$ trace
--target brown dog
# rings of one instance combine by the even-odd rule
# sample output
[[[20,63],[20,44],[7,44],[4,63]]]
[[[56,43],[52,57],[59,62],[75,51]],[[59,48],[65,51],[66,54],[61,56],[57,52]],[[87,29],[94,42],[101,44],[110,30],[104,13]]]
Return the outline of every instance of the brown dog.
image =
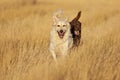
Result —
[[[81,37],[81,23],[82,22],[78,21],[81,15],[81,11],[79,11],[77,15],[70,23],[71,27],[71,31],[73,39],[73,46],[79,46]]]

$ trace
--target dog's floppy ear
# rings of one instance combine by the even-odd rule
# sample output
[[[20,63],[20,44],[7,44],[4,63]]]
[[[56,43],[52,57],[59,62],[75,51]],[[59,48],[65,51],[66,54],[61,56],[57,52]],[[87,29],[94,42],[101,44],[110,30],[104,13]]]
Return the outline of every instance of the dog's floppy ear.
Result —
[[[53,24],[54,24],[60,19],[62,14],[62,10],[60,10],[56,11],[53,15]]]

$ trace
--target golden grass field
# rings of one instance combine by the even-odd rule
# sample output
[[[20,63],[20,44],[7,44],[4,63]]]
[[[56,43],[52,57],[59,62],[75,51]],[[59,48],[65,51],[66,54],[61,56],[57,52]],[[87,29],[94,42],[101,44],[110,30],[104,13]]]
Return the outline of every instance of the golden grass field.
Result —
[[[72,1],[66,0],[39,0],[0,0],[0,80],[120,80],[120,0],[76,0]],[[49,47],[50,31],[52,23],[52,16],[54,11],[58,10],[63,8],[64,16],[69,17],[69,20],[72,20],[76,16],[78,11],[81,9],[82,13],[80,21],[82,22],[82,44],[77,48],[73,49],[69,55],[67,56],[65,60],[59,59],[58,63],[60,64],[56,65],[48,49]]]

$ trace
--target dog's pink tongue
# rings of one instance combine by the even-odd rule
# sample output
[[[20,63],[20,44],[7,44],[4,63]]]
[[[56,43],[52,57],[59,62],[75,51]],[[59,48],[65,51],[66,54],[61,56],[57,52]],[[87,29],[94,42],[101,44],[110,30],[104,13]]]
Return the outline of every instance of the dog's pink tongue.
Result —
[[[79,31],[75,31],[73,32],[77,35],[79,35]]]
[[[60,33],[59,32],[60,38],[63,38],[64,34],[65,33]]]
[[[64,36],[64,33],[60,33],[61,36]]]

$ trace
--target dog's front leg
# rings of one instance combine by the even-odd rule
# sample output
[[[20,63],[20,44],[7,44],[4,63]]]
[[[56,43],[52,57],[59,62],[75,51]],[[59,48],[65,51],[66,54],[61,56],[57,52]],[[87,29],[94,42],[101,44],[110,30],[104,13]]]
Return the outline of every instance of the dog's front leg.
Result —
[[[55,62],[57,63],[57,60],[55,52],[55,48],[53,44],[50,44],[50,48],[49,49]]]
[[[53,57],[56,63],[57,63],[57,60],[55,52],[53,50],[52,55]]]
[[[68,49],[66,45],[61,49],[61,51],[63,56],[66,56],[67,55],[67,51]]]
[[[64,49],[62,51],[62,60],[65,60],[67,55],[67,51],[68,50]]]
[[[55,62],[57,63],[57,60],[56,55],[54,51],[55,50],[51,50],[52,55]]]

